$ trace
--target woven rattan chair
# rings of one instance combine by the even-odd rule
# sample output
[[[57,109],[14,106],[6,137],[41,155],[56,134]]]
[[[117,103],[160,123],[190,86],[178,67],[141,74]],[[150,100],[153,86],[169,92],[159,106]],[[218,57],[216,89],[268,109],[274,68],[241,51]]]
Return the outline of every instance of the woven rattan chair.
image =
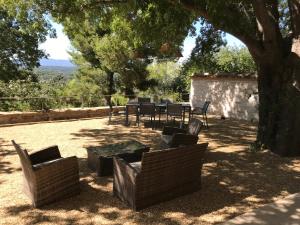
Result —
[[[199,190],[201,186],[201,170],[203,162],[203,157],[208,145],[208,143],[194,145],[171,149],[155,151],[144,153],[141,162],[127,162],[124,158],[114,157],[114,170],[113,191],[115,196],[116,196],[129,205],[133,210],[139,210],[148,207],[148,206]]]
[[[155,115],[156,113],[155,108],[155,104],[153,103],[141,103],[139,109],[138,117],[137,122],[138,120],[138,125],[139,127],[140,119],[143,116],[149,116],[150,118],[150,120],[152,128],[156,127],[155,126]]]
[[[192,110],[191,114],[193,118],[193,115],[202,115],[203,117],[204,122],[205,120],[205,126],[208,128],[207,112],[207,111],[210,104],[210,101],[205,101],[205,102],[202,107],[196,107]]]
[[[31,200],[34,207],[39,207],[46,204],[71,196],[78,194],[80,192],[79,183],[79,174],[78,161],[76,157],[72,157],[62,158],[57,146],[52,146],[41,150],[29,155],[26,150],[24,150],[12,140],[12,142],[19,156],[23,172],[23,191]]]
[[[181,145],[193,145],[197,143],[199,138],[198,136],[203,126],[203,124],[200,120],[195,118],[191,118],[188,125],[187,129],[184,129],[166,126],[164,127],[161,138],[162,138],[163,144],[164,144],[168,147],[177,147]]]

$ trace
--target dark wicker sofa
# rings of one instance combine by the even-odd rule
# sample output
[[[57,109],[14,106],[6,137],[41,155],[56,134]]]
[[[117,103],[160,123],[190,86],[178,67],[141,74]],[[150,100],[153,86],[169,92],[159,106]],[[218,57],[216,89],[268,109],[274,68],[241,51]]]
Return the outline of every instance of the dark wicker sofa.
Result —
[[[129,205],[133,210],[139,210],[154,204],[196,191],[201,187],[201,173],[203,161],[203,157],[209,143],[204,143],[195,145],[163,150],[149,152],[143,154],[142,161],[138,162],[128,162],[124,159],[118,157],[114,157],[114,172],[113,189],[114,195],[118,197]]]
[[[191,118],[188,125],[187,129],[183,129],[174,127],[165,126],[163,129],[161,139],[162,137],[162,142],[163,146],[170,147],[177,147],[181,145],[192,145],[197,143],[198,141],[198,136],[203,126],[203,124],[199,119]]]
[[[21,148],[21,147],[13,141],[12,142],[19,156],[23,172],[23,191],[31,200],[34,207],[39,207],[46,204],[71,196],[78,194],[80,192],[79,183],[79,170],[77,157],[72,157],[62,158],[57,146],[52,146],[41,150],[29,155],[26,150]]]

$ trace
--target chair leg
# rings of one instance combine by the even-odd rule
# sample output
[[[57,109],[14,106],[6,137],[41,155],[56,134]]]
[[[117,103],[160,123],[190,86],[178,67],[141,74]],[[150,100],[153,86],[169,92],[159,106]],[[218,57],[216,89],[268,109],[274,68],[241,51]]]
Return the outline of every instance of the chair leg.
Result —
[[[206,114],[202,114],[205,127],[208,129],[208,125],[207,116]]]
[[[206,124],[207,130],[209,128],[208,124],[207,115],[205,113]]]
[[[109,113],[109,122],[111,122],[112,114],[111,110]]]

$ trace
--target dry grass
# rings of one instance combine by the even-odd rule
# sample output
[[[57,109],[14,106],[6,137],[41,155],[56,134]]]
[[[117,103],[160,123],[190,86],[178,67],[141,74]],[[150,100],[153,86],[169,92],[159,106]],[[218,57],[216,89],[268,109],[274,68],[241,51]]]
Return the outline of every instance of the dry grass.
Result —
[[[84,146],[99,145],[116,142],[133,138],[149,145],[153,148],[158,148],[160,133],[151,129],[132,127],[125,127],[121,125],[107,125],[107,119],[96,119],[29,124],[0,127],[0,224],[32,224],[36,223],[47,224],[51,223],[62,224],[197,224],[215,224],[226,220],[249,210],[283,197],[290,193],[300,192],[300,159],[281,158],[266,151],[252,154],[248,149],[249,145],[254,139],[256,130],[254,125],[243,121],[210,119],[211,128],[202,132],[201,141],[209,141],[209,150],[204,168],[202,190],[195,193],[153,206],[139,212],[134,212],[112,195],[112,177],[99,178],[86,167],[86,151]],[[10,139],[14,139],[30,151],[54,144],[59,145],[63,156],[77,155],[80,163],[81,194],[75,197],[49,205],[40,209],[34,209],[21,190],[22,180],[22,174],[18,157],[10,144]]]

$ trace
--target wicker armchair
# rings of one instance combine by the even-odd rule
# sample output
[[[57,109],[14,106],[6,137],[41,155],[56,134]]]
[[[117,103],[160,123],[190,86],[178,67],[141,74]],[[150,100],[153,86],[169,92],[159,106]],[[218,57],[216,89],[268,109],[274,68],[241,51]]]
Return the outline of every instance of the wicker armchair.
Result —
[[[164,145],[168,147],[177,147],[181,145],[192,145],[197,143],[198,141],[198,136],[203,126],[203,124],[200,120],[193,118],[191,118],[189,122],[188,127],[187,129],[184,129],[172,127],[168,127],[168,126],[164,127],[161,138]]]
[[[148,206],[199,190],[201,186],[201,172],[203,161],[204,153],[207,149],[208,143],[200,144],[164,150],[155,151],[144,153],[141,162],[129,162],[124,159],[118,157],[114,157],[114,170],[113,191],[115,196],[116,196],[126,203],[134,210],[139,210],[148,207]]]
[[[19,156],[23,172],[23,191],[31,200],[34,207],[38,207],[74,195],[79,194],[80,190],[79,185],[79,171],[77,157],[72,157],[62,158],[57,146],[52,146],[41,150],[29,155],[26,150],[24,150],[12,140],[12,142]]]

